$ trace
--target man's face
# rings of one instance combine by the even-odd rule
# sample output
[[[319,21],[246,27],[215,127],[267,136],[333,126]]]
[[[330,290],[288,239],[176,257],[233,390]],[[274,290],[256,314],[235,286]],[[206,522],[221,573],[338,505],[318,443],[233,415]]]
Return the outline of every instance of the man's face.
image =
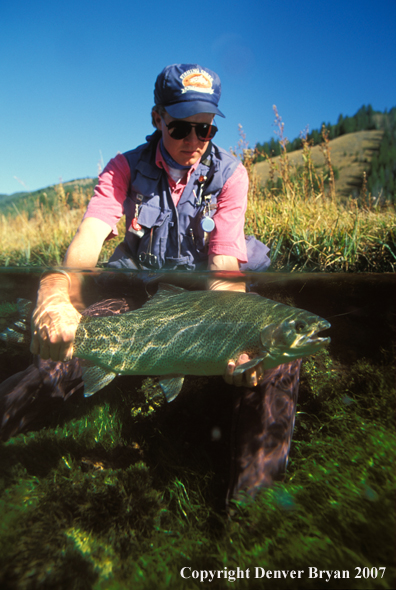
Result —
[[[158,113],[154,113],[154,120],[158,129],[162,131],[163,142],[165,148],[173,159],[178,163],[185,166],[191,166],[200,159],[208,147],[209,141],[203,141],[199,140],[195,132],[195,128],[192,128],[190,133],[186,138],[179,140],[174,139],[170,136],[166,125],[174,120],[167,112],[162,119]],[[211,124],[215,115],[208,113],[200,113],[181,120],[193,123],[206,123]]]

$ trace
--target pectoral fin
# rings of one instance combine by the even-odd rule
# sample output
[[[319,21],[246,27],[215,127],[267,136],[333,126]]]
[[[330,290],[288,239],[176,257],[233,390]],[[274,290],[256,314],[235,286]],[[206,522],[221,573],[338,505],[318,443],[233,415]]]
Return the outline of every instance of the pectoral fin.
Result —
[[[170,402],[174,400],[180,392],[183,385],[184,380],[184,376],[180,375],[168,378],[163,376],[160,380],[160,386],[162,390],[165,395],[168,402]]]
[[[104,369],[95,365],[91,366],[82,366],[82,376],[84,383],[84,397],[89,397],[103,388],[107,385],[116,377],[116,373],[107,371]]]
[[[267,350],[270,350],[273,337],[273,333],[276,327],[276,325],[274,324],[270,324],[267,326],[261,331],[260,336],[260,340],[263,348]]]

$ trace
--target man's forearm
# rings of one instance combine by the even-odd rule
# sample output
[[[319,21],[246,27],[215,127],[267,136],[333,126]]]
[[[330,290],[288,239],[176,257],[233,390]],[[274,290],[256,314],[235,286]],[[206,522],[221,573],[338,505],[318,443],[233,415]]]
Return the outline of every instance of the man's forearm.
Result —
[[[63,264],[65,267],[74,268],[92,268],[97,265],[102,246],[104,241],[112,229],[107,223],[95,218],[85,218],[79,227],[66,253]]]
[[[64,257],[63,266],[69,269],[88,269],[95,268],[98,262],[102,246],[105,239],[111,230],[110,226],[98,219],[94,218],[86,218],[79,227]],[[78,273],[73,273],[69,272],[70,282],[70,299],[74,306],[79,309],[81,305],[81,297],[82,275]]]
[[[246,291],[245,283],[238,278],[236,274],[240,273],[238,260],[234,256],[218,255],[210,255],[208,265],[208,270],[220,272],[224,271],[236,273],[235,281],[225,280],[221,278],[209,278],[208,285],[209,290],[226,290],[244,292]]]

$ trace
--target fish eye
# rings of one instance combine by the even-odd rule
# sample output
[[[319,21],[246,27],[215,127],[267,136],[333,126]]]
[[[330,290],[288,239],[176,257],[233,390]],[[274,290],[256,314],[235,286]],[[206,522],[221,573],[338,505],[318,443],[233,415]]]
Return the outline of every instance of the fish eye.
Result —
[[[306,326],[306,323],[302,320],[297,320],[295,324],[295,331],[299,333],[303,331]]]

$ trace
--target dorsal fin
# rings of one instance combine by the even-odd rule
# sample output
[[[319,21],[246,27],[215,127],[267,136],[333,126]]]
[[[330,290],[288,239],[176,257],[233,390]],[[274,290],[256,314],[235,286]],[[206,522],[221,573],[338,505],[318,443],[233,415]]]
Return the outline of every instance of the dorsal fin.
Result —
[[[173,285],[164,283],[160,283],[156,295],[166,295],[170,296],[183,293],[186,292],[186,289]]]
[[[169,299],[175,296],[183,293],[187,293],[188,291],[180,287],[168,284],[160,283],[157,291],[155,295],[145,303],[143,307],[147,307],[151,304],[156,304],[160,301],[164,301]]]

